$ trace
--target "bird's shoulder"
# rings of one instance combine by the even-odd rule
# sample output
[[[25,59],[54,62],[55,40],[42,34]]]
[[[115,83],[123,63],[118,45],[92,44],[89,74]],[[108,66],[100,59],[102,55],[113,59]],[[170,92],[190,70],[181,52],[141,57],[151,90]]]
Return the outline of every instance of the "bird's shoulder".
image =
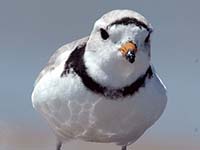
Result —
[[[45,74],[53,70],[64,61],[66,61],[71,53],[77,46],[85,44],[88,40],[89,37],[88,36],[77,40],[76,40],[64,45],[54,52],[54,53],[50,58],[47,64],[42,70],[39,74],[35,82],[35,86]]]

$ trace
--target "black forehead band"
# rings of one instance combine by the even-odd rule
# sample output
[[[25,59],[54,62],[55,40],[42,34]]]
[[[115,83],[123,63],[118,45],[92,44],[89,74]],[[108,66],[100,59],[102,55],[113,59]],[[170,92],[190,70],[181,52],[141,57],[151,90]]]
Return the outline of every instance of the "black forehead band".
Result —
[[[120,25],[125,25],[134,24],[139,27],[142,28],[142,27],[146,29],[147,31],[151,32],[151,29],[143,22],[136,19],[136,18],[125,17],[119,20],[117,20],[113,22],[109,25],[107,26]]]

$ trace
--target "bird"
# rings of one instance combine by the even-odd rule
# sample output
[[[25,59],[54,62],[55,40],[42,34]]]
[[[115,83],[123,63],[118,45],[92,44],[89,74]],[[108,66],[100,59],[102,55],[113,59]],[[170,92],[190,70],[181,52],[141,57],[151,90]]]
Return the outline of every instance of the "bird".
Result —
[[[32,103],[34,108],[41,114],[55,134],[58,140],[56,150],[61,150],[64,143],[73,140],[81,140],[86,142],[109,143],[114,143],[120,146],[122,150],[126,150],[128,146],[140,138],[145,132],[149,128],[157,121],[164,112],[167,102],[167,91],[165,86],[161,80],[151,62],[151,39],[153,28],[149,21],[143,16],[136,11],[125,9],[117,9],[106,13],[95,22],[92,30],[89,36],[71,42],[61,47],[52,55],[47,64],[37,77],[32,94]]]

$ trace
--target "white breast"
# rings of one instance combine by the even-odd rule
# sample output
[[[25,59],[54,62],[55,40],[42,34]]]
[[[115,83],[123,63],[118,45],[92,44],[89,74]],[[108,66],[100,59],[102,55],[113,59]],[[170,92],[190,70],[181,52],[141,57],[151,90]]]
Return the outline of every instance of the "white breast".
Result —
[[[120,145],[126,144],[130,144],[139,138],[144,132],[148,128],[160,117],[165,107],[167,99],[165,90],[162,84],[156,74],[151,79],[146,82],[145,88],[142,87],[135,95],[116,100],[110,100],[101,95],[98,95],[93,93],[84,87],[79,77],[73,74],[68,74],[67,77],[60,77],[64,66],[64,64],[62,64],[54,70],[46,74],[39,82],[36,86],[33,92],[32,97],[33,104],[36,109],[43,114],[44,118],[47,119],[50,125],[61,140],[65,140],[77,138],[87,141],[102,142],[114,142]]]

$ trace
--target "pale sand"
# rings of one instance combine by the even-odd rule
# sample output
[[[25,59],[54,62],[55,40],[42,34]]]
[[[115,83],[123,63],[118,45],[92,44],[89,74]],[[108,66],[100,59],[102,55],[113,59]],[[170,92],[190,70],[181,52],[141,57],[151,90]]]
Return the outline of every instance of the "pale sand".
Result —
[[[56,139],[52,132],[48,128],[46,129],[38,129],[37,131],[32,128],[23,128],[8,129],[10,128],[3,126],[5,127],[0,129],[0,150],[55,150],[56,140]],[[161,136],[154,136],[147,132],[144,136],[140,138],[137,142],[128,147],[128,150],[199,150],[200,148],[200,135],[198,134],[190,136],[192,137],[187,136],[183,136],[169,137],[165,137],[165,135]],[[71,141],[73,142],[66,143],[62,149],[63,150],[120,150],[120,147],[113,144],[101,144],[85,142],[77,141]]]

